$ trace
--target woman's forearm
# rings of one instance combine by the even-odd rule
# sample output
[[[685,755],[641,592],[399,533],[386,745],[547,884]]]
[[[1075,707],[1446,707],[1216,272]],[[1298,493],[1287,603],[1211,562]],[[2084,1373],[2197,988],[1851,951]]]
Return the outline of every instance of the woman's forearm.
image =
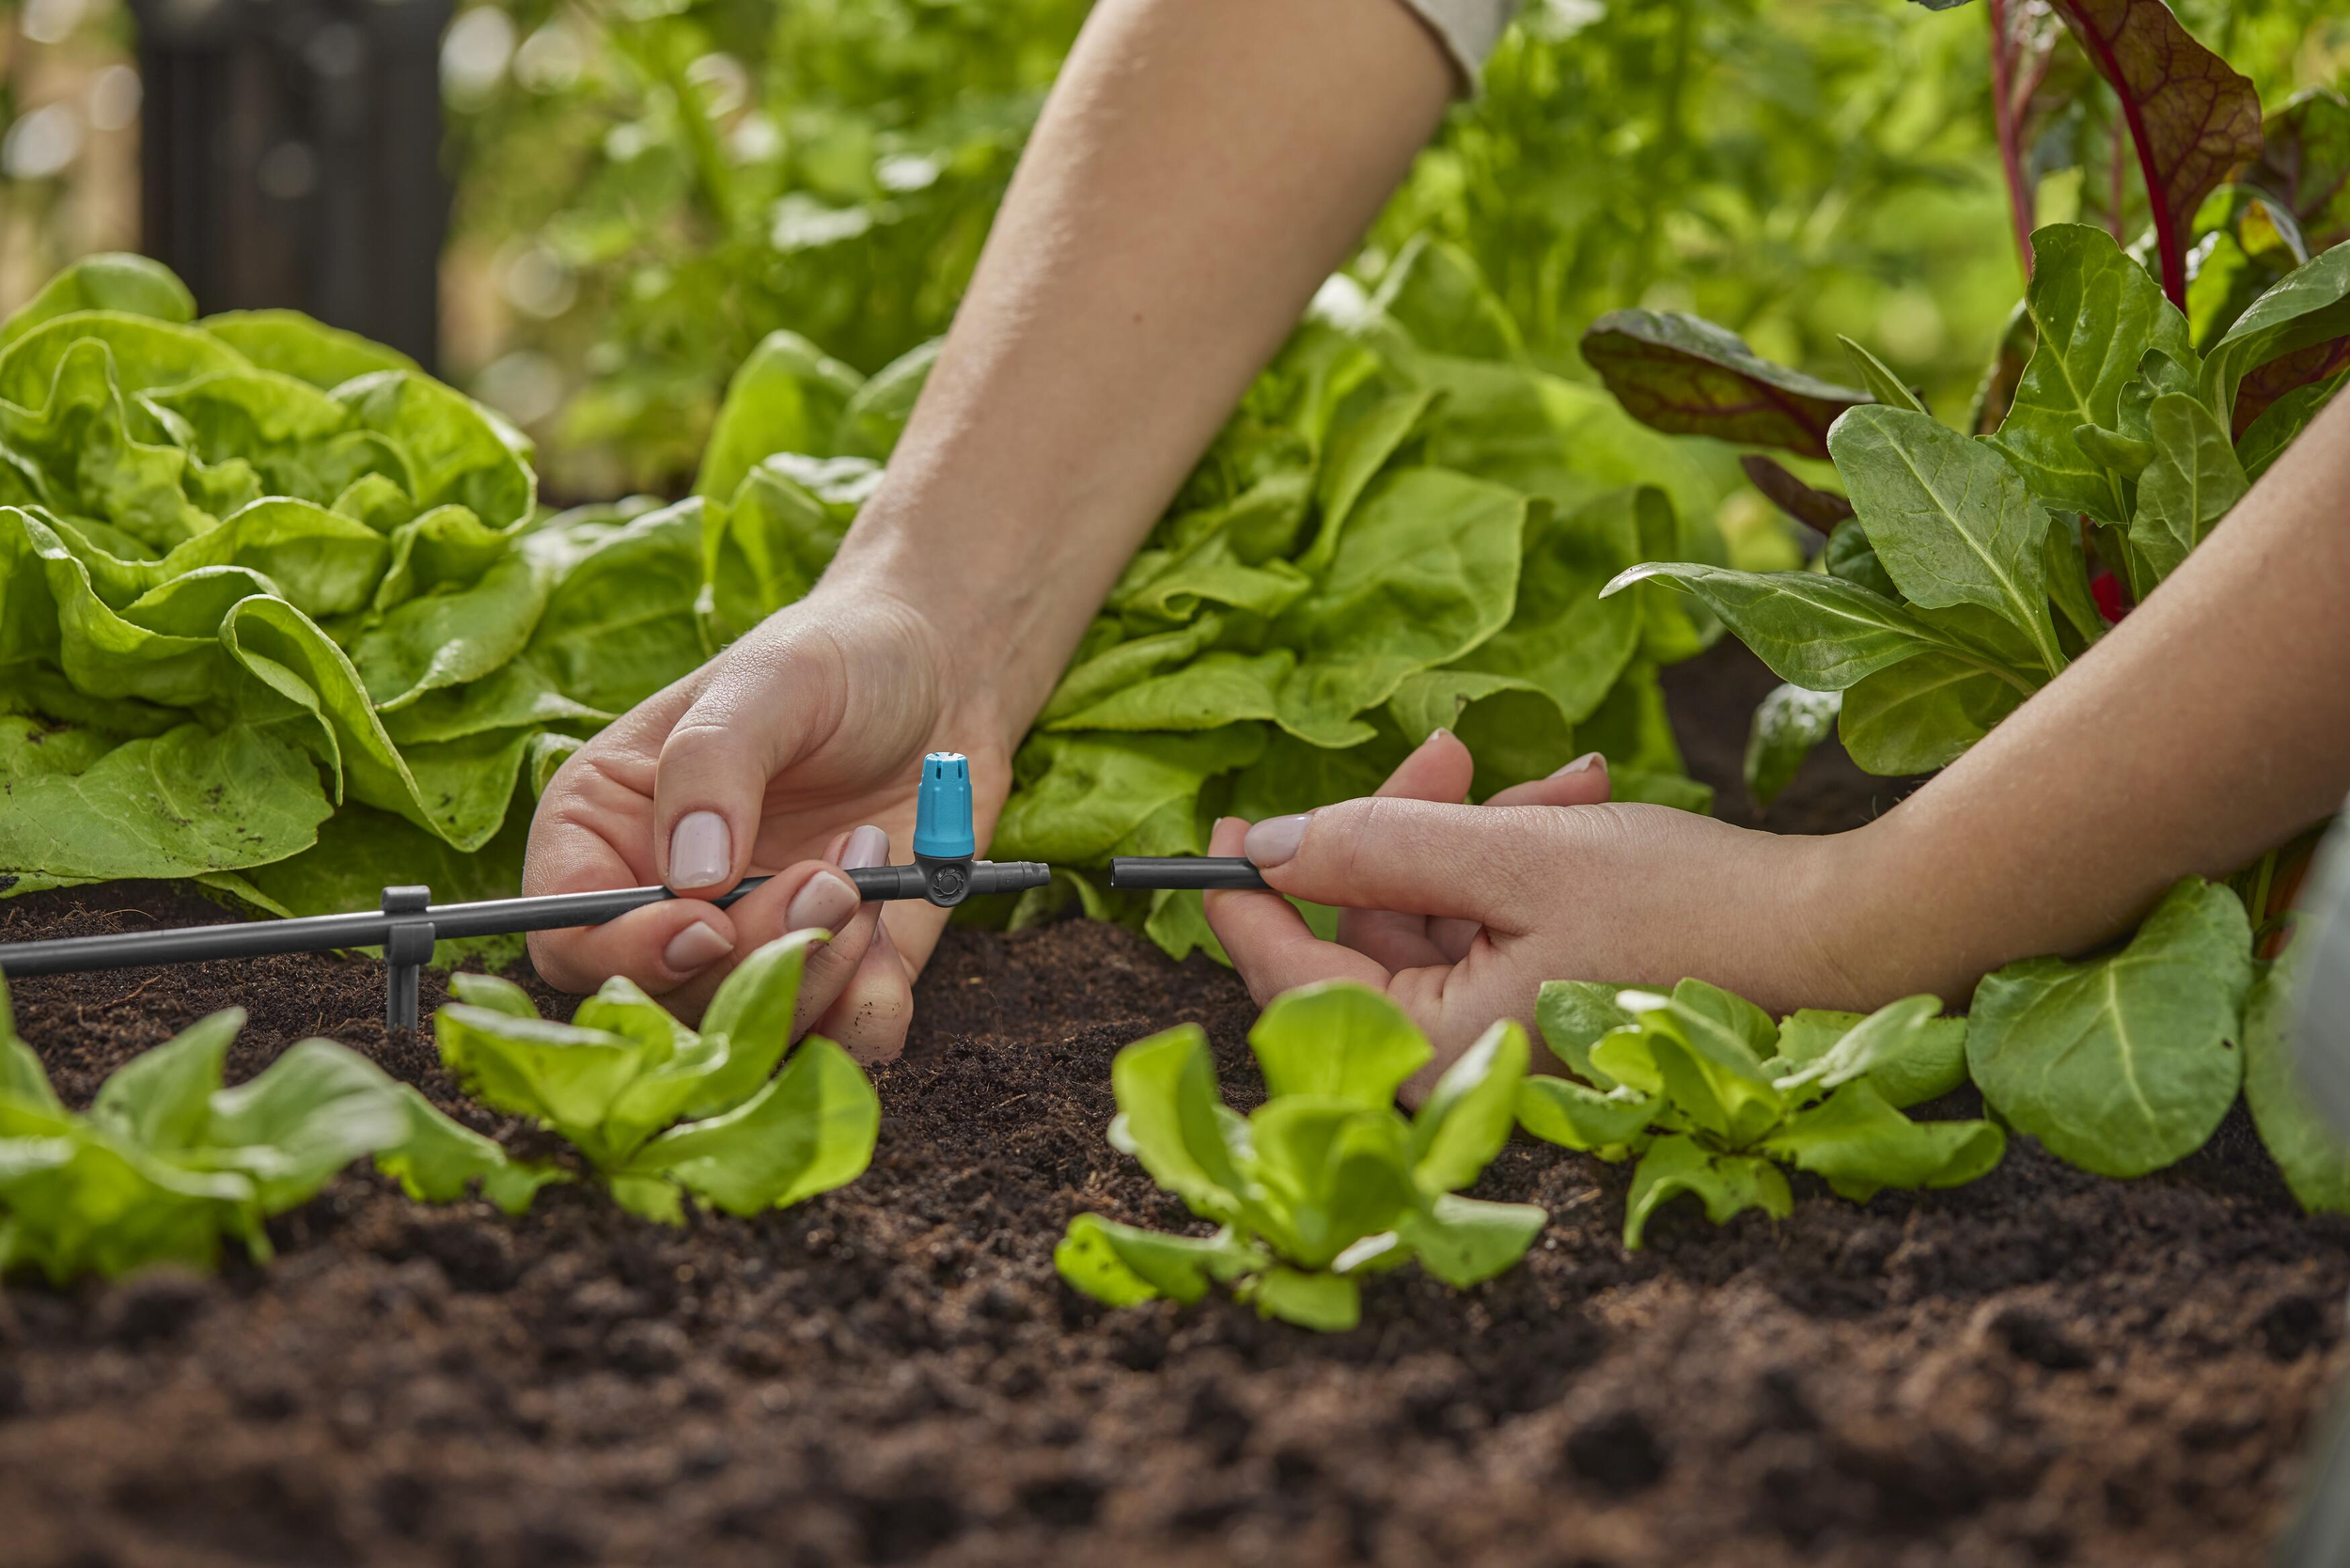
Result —
[[[1402,6],[1355,0],[1102,0],[1068,60],[1011,186],[937,365],[877,493],[846,540],[834,570],[835,587],[872,586],[916,604],[955,651],[965,689],[985,694],[1013,738],[1027,724],[1111,583],[1247,384],[1374,215],[1438,120],[1455,81],[1444,50]]]
[[[2350,785],[2350,398],[2337,401],[2170,579],[2075,664],[1944,773],[1872,826],[1850,836],[1834,886],[1861,938],[1847,952],[1855,991],[1888,996],[1919,990],[1963,997],[1979,974],[2022,956],[2078,950],[2114,934],[2182,874],[2227,875],[2338,808]]]

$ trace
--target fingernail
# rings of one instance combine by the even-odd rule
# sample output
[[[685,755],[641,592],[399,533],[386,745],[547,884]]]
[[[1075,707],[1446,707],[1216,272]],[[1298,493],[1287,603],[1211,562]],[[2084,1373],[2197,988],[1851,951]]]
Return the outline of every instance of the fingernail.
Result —
[[[669,885],[674,887],[702,887],[725,881],[731,867],[730,835],[726,822],[714,812],[697,810],[683,817],[673,829],[669,870]]]
[[[1259,867],[1277,867],[1287,862],[1297,853],[1312,812],[1273,817],[1258,823],[1248,830],[1244,846],[1246,856]]]
[[[786,912],[786,925],[794,931],[814,928],[835,930],[853,916],[860,901],[856,890],[846,879],[831,871],[818,871],[792,899]]]
[[[1548,776],[1554,778],[1561,777],[1585,772],[1595,766],[1604,765],[1605,760],[1601,753],[1595,751],[1577,758],[1555,771]]]
[[[681,973],[690,973],[706,966],[731,950],[733,943],[706,921],[696,921],[675,935],[664,950],[664,964],[672,970]]]
[[[1420,744],[1423,747],[1434,743],[1440,738],[1450,738],[1453,732],[1448,727],[1438,727],[1431,731],[1429,735]]]
[[[838,864],[845,870],[876,867],[888,864],[889,841],[886,834],[879,827],[868,824],[859,827],[852,833]]]

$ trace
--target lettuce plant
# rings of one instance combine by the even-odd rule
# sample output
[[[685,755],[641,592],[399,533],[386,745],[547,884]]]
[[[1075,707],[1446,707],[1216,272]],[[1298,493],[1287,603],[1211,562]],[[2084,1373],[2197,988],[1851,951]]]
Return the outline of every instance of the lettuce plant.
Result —
[[[1970,1182],[1997,1166],[2006,1148],[2003,1132],[1990,1121],[1917,1122],[1903,1109],[1949,1091],[1965,1079],[1966,1021],[1941,1018],[1935,997],[1907,997],[1868,1015],[1805,1010],[1777,1023],[1753,1003],[1689,978],[1667,995],[1585,982],[1549,982],[1541,992],[1537,1015],[1547,1043],[1574,1076],[1528,1076],[1517,1089],[1518,1121],[1539,1137],[1611,1159],[1637,1158],[1622,1234],[1627,1248],[1640,1247],[1646,1224],[1661,1205],[1681,1193],[1695,1195],[1716,1225],[1751,1207],[1780,1218],[1792,1212],[1792,1194],[1780,1165],[1814,1172],[1841,1196],[1862,1202],[1884,1187],[1948,1187]]]
[[[242,1008],[215,1012],[118,1069],[102,1084],[88,1114],[73,1113],[60,1104],[37,1056],[15,1033],[5,982],[0,980],[0,1275],[33,1269],[59,1286],[86,1273],[115,1276],[164,1262],[207,1270],[217,1265],[223,1237],[236,1238],[258,1262],[273,1256],[263,1221],[309,1200],[332,1174],[370,1152],[388,1165],[422,1139],[454,1148],[474,1137],[360,1056],[326,1039],[302,1040],[245,1084],[224,1088],[223,1060],[246,1017]],[[474,1172],[510,1184],[533,1179],[497,1155],[478,1157]],[[439,1196],[459,1196],[462,1177]]]
[[[1075,1216],[1054,1256],[1061,1277],[1076,1289],[1113,1307],[1166,1296],[1193,1303],[1218,1281],[1265,1315],[1321,1331],[1353,1328],[1360,1318],[1359,1278],[1412,1262],[1449,1284],[1465,1288],[1511,1267],[1524,1253],[1546,1220],[1540,1207],[1460,1198],[1506,1142],[1529,1049],[1521,1027],[1498,1023],[1443,1074],[1409,1121],[1395,1109],[1395,1094],[1433,1056],[1425,1038],[1392,1001],[1361,986],[1337,981],[1290,992],[1267,1007],[1249,1037],[1268,1087],[1267,1102],[1245,1120],[1221,1103],[1206,1035],[1194,1024],[1127,1045],[1112,1063],[1119,1114],[1108,1132],[1113,1146],[1136,1157],[1158,1184],[1220,1230],[1206,1239],[1146,1231],[1087,1214]]]
[[[542,1019],[522,988],[494,977],[462,973],[451,978],[459,1001],[438,1009],[433,1022],[441,1058],[471,1094],[495,1109],[527,1118],[573,1144],[624,1209],[663,1223],[682,1223],[684,1196],[740,1217],[792,1204],[852,1181],[868,1167],[879,1129],[879,1101],[862,1071],[838,1043],[808,1036],[784,1062],[807,948],[823,933],[797,932],[756,950],[730,974],[712,999],[698,1032],[681,1023],[634,983],[617,977],[579,1006],[569,1025]],[[398,1173],[428,1196],[472,1173],[466,1153],[442,1140],[405,1162]]]
[[[383,884],[430,878],[445,897],[496,891],[518,865],[517,786],[614,712],[700,659],[689,567],[672,623],[660,619],[662,581],[633,560],[659,521],[540,517],[527,443],[495,417],[389,351],[287,311],[239,312],[196,321],[189,294],[167,271],[135,257],[97,257],[74,264],[0,327],[0,893],[119,877],[195,877],[268,909],[311,911],[370,902]]]
[[[1480,796],[1595,749],[1609,756],[1619,796],[1703,808],[1709,794],[1684,778],[1653,671],[1700,650],[1719,627],[1661,588],[1599,601],[1599,586],[1637,560],[1690,553],[1719,559],[1721,541],[1705,523],[1728,478],[1681,458],[1595,394],[1531,369],[1512,324],[1464,253],[1424,239],[1398,256],[1372,292],[1335,279],[1282,353],[1256,384],[1112,589],[1015,758],[1015,786],[995,830],[993,855],[1050,861],[1067,872],[1047,902],[1081,898],[1089,913],[1129,917],[1177,956],[1212,942],[1195,893],[1121,901],[1089,873],[1116,855],[1200,853],[1214,814],[1276,815],[1369,792],[1434,727],[1455,728],[1478,754]],[[776,334],[744,366],[721,412],[700,476],[708,638],[720,644],[808,590],[880,471],[931,363],[929,347],[867,380],[789,334]],[[1672,473],[1674,493],[1629,482],[1644,473]]]

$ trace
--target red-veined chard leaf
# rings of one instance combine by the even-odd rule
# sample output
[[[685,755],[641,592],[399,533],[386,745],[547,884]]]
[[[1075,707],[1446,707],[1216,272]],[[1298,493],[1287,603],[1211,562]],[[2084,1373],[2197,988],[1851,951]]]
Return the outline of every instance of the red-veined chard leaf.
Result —
[[[1870,401],[1868,393],[1823,381],[1762,359],[1732,332],[1687,314],[1633,309],[1610,312],[1594,321],[1582,339],[1582,354],[1630,414],[1653,428],[1672,433],[1706,435],[1744,444],[1778,447],[1812,458],[1826,457],[1826,431],[1846,409]]]
[[[1853,506],[1846,496],[1808,485],[1774,460],[1757,453],[1741,457],[1741,467],[1752,484],[1786,514],[1825,535],[1832,532],[1838,524],[1853,515]]]
[[[2029,238],[2036,226],[2036,190],[2043,168],[2043,139],[2060,112],[2077,97],[2088,71],[2076,50],[2067,46],[2064,27],[2047,0],[1986,0],[1991,24],[1991,62],[1995,131],[2010,201],[2011,219],[2021,265],[2028,279],[2033,263]]]
[[[2055,8],[2116,98],[2148,192],[2163,287],[2173,303],[2185,308],[2187,284],[2186,252],[2192,221],[2203,199],[2237,166],[2257,156],[2262,149],[2260,107],[2254,84],[2194,39],[2162,0],[2055,0]],[[1932,9],[1945,9],[1965,0],[1919,0]]]

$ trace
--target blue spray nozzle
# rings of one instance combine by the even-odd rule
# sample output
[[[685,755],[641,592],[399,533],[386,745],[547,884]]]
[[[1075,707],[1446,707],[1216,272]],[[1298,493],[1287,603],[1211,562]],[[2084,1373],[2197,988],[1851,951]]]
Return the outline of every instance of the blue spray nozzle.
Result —
[[[918,791],[916,824],[912,846],[916,856],[941,859],[968,859],[976,855],[967,760],[962,753],[939,752],[925,756]]]

